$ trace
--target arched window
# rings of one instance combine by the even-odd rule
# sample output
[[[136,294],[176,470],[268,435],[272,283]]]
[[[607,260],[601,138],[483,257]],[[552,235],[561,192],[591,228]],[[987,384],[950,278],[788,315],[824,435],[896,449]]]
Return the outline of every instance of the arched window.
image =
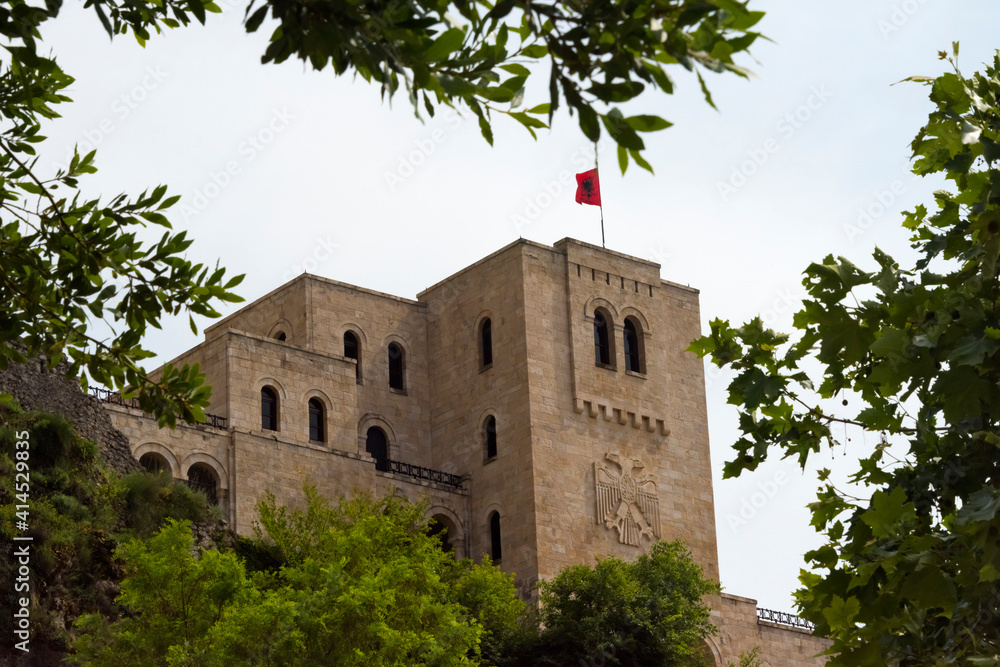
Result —
[[[404,357],[404,352],[401,346],[393,342],[388,345],[389,379],[389,387],[400,391],[405,391],[404,371],[405,370]]]
[[[638,373],[645,373],[645,364],[642,331],[641,324],[633,317],[626,317],[624,324],[624,330],[623,335],[626,370]]]
[[[492,339],[492,326],[490,318],[485,318],[480,325],[479,339],[480,345],[480,367],[485,368],[491,366],[493,362]]]
[[[196,463],[189,468],[187,484],[191,488],[205,494],[211,504],[218,504],[217,489],[217,480],[215,471],[209,465],[202,463]]]
[[[322,402],[317,398],[311,398],[308,402],[309,424],[309,437],[311,441],[325,442],[325,411]]]
[[[491,560],[495,563],[500,562],[502,557],[501,535],[500,520],[500,516],[498,512],[494,511],[490,515],[489,521],[490,525],[491,546],[490,551]]]
[[[350,331],[346,331],[343,336],[344,350],[344,356],[348,358],[356,360],[356,378],[359,382],[362,378],[361,355],[361,348],[360,343],[356,335]]]
[[[454,531],[452,523],[448,517],[440,514],[433,516],[429,523],[427,533],[430,537],[435,537],[440,541],[441,549],[446,553],[451,553],[454,549],[452,542]]]
[[[497,431],[496,420],[494,416],[490,414],[483,423],[483,438],[485,454],[485,463],[494,460],[497,456]]]
[[[275,334],[274,338],[279,341],[283,341],[282,342],[286,341],[286,336],[285,332],[281,331],[280,331]]]
[[[157,474],[165,472],[170,473],[170,465],[162,455],[152,452],[148,452],[140,457],[139,461],[146,471],[150,473]]]
[[[610,318],[603,309],[597,309],[594,315],[594,332],[595,354],[595,361],[596,365],[613,366],[611,342],[612,338],[609,333],[612,326]]]
[[[278,431],[278,399],[275,390],[268,386],[261,388],[261,429],[266,430]]]
[[[366,451],[376,460],[376,470],[384,471],[388,471],[388,441],[385,433],[380,427],[372,427],[368,429],[366,436]]]

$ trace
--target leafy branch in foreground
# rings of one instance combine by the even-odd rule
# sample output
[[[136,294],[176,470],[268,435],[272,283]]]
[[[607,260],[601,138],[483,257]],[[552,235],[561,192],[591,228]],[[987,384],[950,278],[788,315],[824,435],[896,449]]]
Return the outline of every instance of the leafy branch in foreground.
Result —
[[[576,115],[585,137],[596,143],[605,129],[618,146],[620,167],[624,173],[630,158],[645,169],[653,170],[641,154],[646,145],[639,134],[664,129],[671,123],[655,115],[625,116],[617,106],[639,97],[647,88],[671,95],[675,85],[664,66],[679,64],[696,74],[707,102],[715,107],[699,68],[715,72],[731,72],[746,78],[747,71],[733,62],[733,55],[746,51],[760,35],[751,30],[764,14],[747,8],[747,3],[730,0],[699,2],[664,0],[625,0],[621,2],[529,2],[521,0],[458,2],[439,0],[320,4],[303,11],[299,1],[275,0],[248,7],[246,30],[255,32],[269,14],[280,22],[263,57],[263,62],[281,62],[294,56],[321,70],[329,64],[338,75],[350,70],[379,83],[384,97],[404,88],[419,117],[421,106],[432,116],[439,105],[468,107],[478,118],[483,136],[492,145],[492,113],[508,114],[535,136],[535,129],[547,127],[563,102]],[[548,69],[548,102],[523,108],[528,82],[540,69]]]
[[[0,65],[0,111],[5,121],[0,137],[0,254],[4,266],[0,289],[0,368],[42,354],[52,368],[66,358],[70,375],[119,389],[135,388],[142,408],[159,416],[161,424],[173,425],[178,417],[194,421],[203,420],[210,392],[196,366],[164,367],[154,382],[143,369],[140,362],[154,355],[140,345],[149,328],[159,328],[162,316],[186,313],[194,330],[193,314],[217,318],[216,303],[242,300],[231,292],[243,278],[226,278],[224,270],[190,262],[183,256],[191,244],[185,232],[174,232],[165,214],[179,197],[167,197],[164,185],[131,197],[121,194],[108,201],[84,198],[78,187],[81,177],[95,173],[94,152],[82,156],[75,152],[67,168],[50,175],[41,170],[35,148],[44,141],[40,123],[57,118],[56,105],[71,101],[63,92],[74,81],[52,59],[38,55],[39,26],[57,15],[61,2],[34,7],[18,1],[0,4],[0,33],[6,38],[9,57]],[[164,228],[158,240],[147,240],[155,227]]]
[[[732,60],[760,36],[751,30],[763,15],[737,0],[629,0],[613,3],[424,0],[318,3],[272,0],[247,6],[246,30],[256,32],[269,15],[279,23],[261,60],[279,63],[295,55],[320,70],[330,65],[337,74],[352,72],[379,83],[384,97],[404,88],[419,117],[421,107],[432,115],[439,106],[464,106],[478,117],[483,136],[491,143],[493,114],[509,115],[532,132],[547,127],[562,103],[576,114],[585,137],[596,142],[605,130],[616,143],[623,172],[631,160],[648,170],[641,134],[668,128],[670,123],[654,114],[626,116],[620,107],[648,89],[671,95],[674,85],[666,69],[675,64],[696,72],[707,102],[713,104],[700,70],[748,74]],[[191,243],[184,232],[174,232],[165,214],[176,201],[161,185],[134,197],[119,195],[108,201],[83,197],[78,179],[95,171],[94,154],[74,155],[67,169],[49,175],[40,169],[36,155],[42,122],[59,117],[55,106],[72,101],[64,94],[73,79],[37,48],[45,23],[58,17],[61,1],[31,4],[22,0],[1,0],[0,29],[9,57],[0,63],[0,113],[6,122],[0,132],[0,255],[5,270],[0,285],[0,368],[43,353],[53,367],[65,357],[71,375],[136,393],[142,408],[157,415],[162,425],[174,425],[177,418],[201,421],[210,394],[197,367],[165,368],[152,380],[140,363],[154,355],[141,346],[142,337],[166,315],[196,315],[216,318],[218,303],[240,300],[232,291],[242,280],[183,258]],[[211,0],[86,0],[110,36],[132,33],[141,45],[155,32],[205,21],[208,13],[222,11]],[[528,79],[548,66],[548,102],[524,108]],[[147,234],[158,226],[164,230],[157,242]]]
[[[816,624],[816,633],[833,638],[831,665],[996,665],[1000,648],[1000,334],[1000,281],[997,274],[1000,234],[1000,53],[984,71],[967,78],[957,69],[958,44],[949,59],[955,70],[937,77],[911,77],[929,86],[934,109],[912,143],[916,175],[944,174],[953,189],[934,192],[936,212],[922,205],[905,214],[903,223],[921,257],[911,270],[878,249],[873,255],[877,269],[867,272],[845,259],[830,256],[807,267],[804,282],[809,296],[794,317],[795,338],[765,329],[758,318],[739,328],[713,320],[710,334],[692,343],[691,350],[737,372],[729,388],[729,402],[740,407],[741,436],[724,471],[728,478],[757,467],[774,447],[805,465],[810,455],[836,443],[830,425],[841,421],[883,436],[873,452],[860,460],[850,481],[867,488],[869,498],[857,499],[837,489],[824,469],[817,501],[811,504],[812,525],[825,534],[828,543],[806,555],[813,571],[802,571],[798,603],[803,616]],[[861,409],[844,417],[831,414],[814,403],[815,398],[861,397]],[[889,440],[908,446],[905,457],[892,456]],[[815,381],[807,369],[819,365],[823,375]]]

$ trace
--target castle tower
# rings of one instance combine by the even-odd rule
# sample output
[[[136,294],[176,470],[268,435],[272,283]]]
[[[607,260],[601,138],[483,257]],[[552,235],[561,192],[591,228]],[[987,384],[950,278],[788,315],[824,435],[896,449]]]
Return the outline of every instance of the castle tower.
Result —
[[[426,503],[449,548],[462,557],[491,556],[528,597],[536,581],[599,556],[637,557],[656,539],[683,540],[711,579],[719,578],[703,365],[686,347],[700,334],[698,290],[659,279],[659,265],[571,239],[548,246],[520,239],[408,299],[303,274],[206,329],[205,341],[173,360],[174,365],[198,363],[213,390],[207,423],[160,430],[152,417],[113,396],[106,397],[113,424],[129,438],[133,455],[148,467],[163,469],[205,491],[219,503],[232,528],[243,535],[252,532],[256,505],[269,490],[281,504],[299,504],[307,478],[327,497],[393,491]],[[800,628],[794,616],[759,613],[754,600],[725,594],[710,601],[719,634],[706,644],[706,655],[718,666],[759,645],[770,667],[824,664],[813,656],[829,645]]]
[[[499,513],[503,551],[502,566],[517,573],[526,586],[571,564],[592,562],[594,556],[617,555],[631,559],[656,538],[684,540],[712,579],[718,579],[712,487],[702,362],[684,349],[700,332],[697,290],[660,280],[659,265],[566,238],[549,248],[522,239],[417,295],[428,307],[428,350],[431,366],[433,466],[470,476],[470,530],[472,553],[490,553],[490,516]],[[496,420],[496,458],[487,456],[485,438],[474,439],[491,417]],[[492,346],[491,365],[483,363],[481,328],[488,319]]]

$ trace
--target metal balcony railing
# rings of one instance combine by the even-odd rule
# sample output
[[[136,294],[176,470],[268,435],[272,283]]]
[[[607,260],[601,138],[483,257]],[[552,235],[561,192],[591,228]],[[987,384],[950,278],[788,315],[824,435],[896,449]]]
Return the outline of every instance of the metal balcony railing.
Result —
[[[757,608],[757,613],[758,619],[783,625],[801,628],[812,631],[815,627],[813,623],[793,614],[761,608]]]
[[[141,410],[138,400],[134,398],[126,399],[116,392],[97,387],[91,387],[90,391],[93,396],[103,403],[108,403]],[[222,430],[228,430],[228,422],[227,418],[216,415],[205,413],[206,420],[202,422],[194,422],[194,423],[208,426]]]
[[[454,487],[461,488],[462,480],[461,476],[412,464],[406,463],[400,461],[388,460],[383,459],[377,462],[377,469],[407,476],[417,479],[429,481]]]

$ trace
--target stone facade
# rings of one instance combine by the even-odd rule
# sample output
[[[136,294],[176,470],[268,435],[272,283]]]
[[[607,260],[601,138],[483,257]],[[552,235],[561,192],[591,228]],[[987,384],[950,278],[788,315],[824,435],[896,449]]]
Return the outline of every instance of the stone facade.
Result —
[[[214,391],[209,412],[226,420],[225,428],[181,424],[173,431],[159,430],[149,417],[125,406],[107,405],[115,426],[128,436],[135,457],[167,467],[178,478],[209,472],[230,525],[241,534],[252,530],[255,505],[268,490],[283,504],[298,504],[307,477],[327,496],[395,490],[412,498],[425,498],[458,555],[476,558],[493,553],[527,596],[539,578],[551,577],[563,567],[611,555],[632,559],[655,539],[683,539],[711,579],[719,578],[703,367],[701,361],[684,349],[700,332],[698,292],[660,279],[658,265],[567,238],[550,247],[521,239],[407,300],[309,275],[300,276],[205,330],[205,340],[172,363],[199,363]],[[811,656],[825,648],[822,641],[788,627],[758,622],[755,602],[727,595],[712,601],[718,635],[705,649],[719,666],[760,645],[770,667],[824,664]],[[376,429],[388,441],[385,456],[371,438]],[[278,402],[271,422],[268,395]]]

